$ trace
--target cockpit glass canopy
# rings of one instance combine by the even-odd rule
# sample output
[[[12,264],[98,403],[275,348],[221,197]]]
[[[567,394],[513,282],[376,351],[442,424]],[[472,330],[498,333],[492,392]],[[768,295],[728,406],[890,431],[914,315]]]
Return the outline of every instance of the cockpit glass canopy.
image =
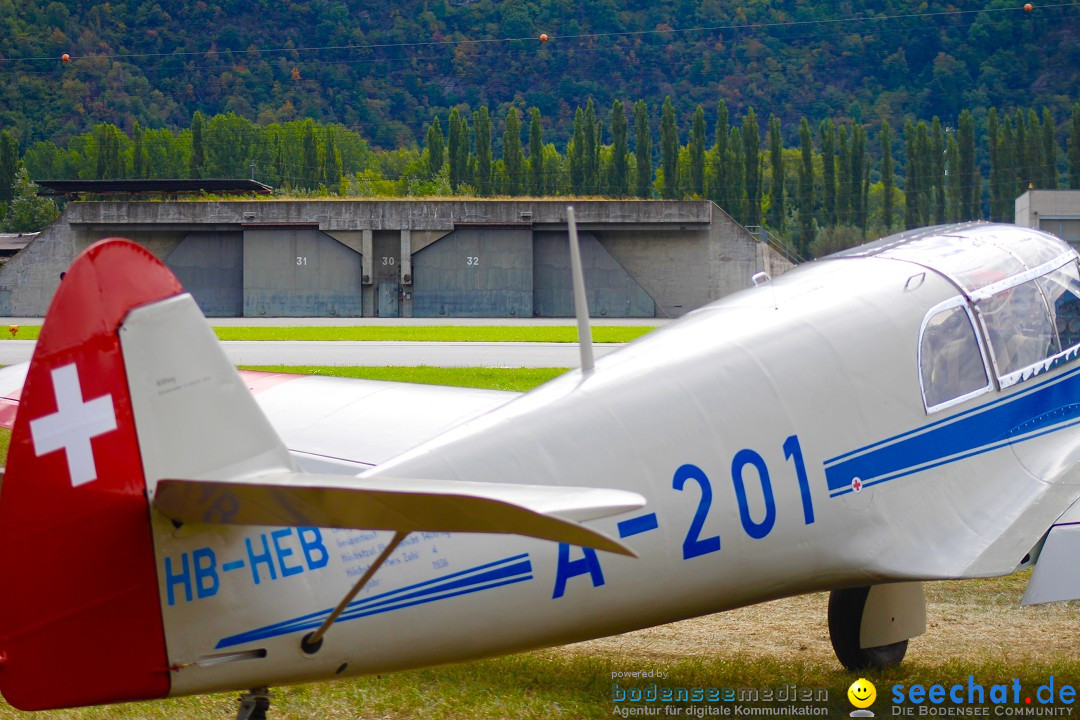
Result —
[[[930,227],[889,236],[868,245],[835,254],[829,257],[878,257],[909,261],[940,272],[954,281],[970,296],[982,289],[1048,264],[1064,264],[1072,254],[1070,246],[1054,236],[1032,229],[982,223],[965,223]]]

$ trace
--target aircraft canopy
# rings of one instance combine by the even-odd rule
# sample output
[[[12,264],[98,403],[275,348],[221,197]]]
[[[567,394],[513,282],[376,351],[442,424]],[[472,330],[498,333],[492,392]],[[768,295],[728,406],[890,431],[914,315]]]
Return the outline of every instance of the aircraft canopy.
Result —
[[[971,298],[987,297],[1001,289],[1042,274],[1075,258],[1076,254],[1067,243],[1051,235],[1034,229],[981,223],[963,223],[924,228],[888,236],[868,245],[834,254],[834,258],[876,257],[909,261],[932,269],[951,279]]]

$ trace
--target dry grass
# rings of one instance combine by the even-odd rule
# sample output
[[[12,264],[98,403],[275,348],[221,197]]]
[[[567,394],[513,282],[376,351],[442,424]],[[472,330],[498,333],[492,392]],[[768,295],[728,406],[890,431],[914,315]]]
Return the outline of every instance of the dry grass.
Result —
[[[1080,647],[1076,642],[1077,621],[1080,617],[1080,602],[1031,607],[1019,607],[1030,571],[1003,578],[927,583],[928,623],[927,633],[910,641],[907,660],[930,665],[941,665],[952,662],[1021,664],[1051,662],[1066,660],[1080,662]],[[672,660],[711,655],[752,659],[772,658],[781,661],[797,660],[825,666],[835,661],[827,630],[827,592],[769,602],[723,613],[567,646],[566,652],[625,658],[664,658]]]

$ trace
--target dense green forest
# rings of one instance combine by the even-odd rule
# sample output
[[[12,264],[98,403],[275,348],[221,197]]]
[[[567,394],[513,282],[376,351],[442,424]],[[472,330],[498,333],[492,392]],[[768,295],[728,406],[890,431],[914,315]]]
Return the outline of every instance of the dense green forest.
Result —
[[[209,116],[231,112],[264,125],[308,118],[358,131],[376,148],[394,149],[418,140],[433,116],[447,117],[452,107],[487,105],[500,118],[511,103],[521,111],[534,106],[548,119],[550,140],[567,141],[576,108],[592,97],[600,108],[641,98],[657,109],[670,94],[677,117],[689,117],[698,104],[711,110],[721,98],[736,115],[753,106],[776,114],[794,132],[800,117],[862,123],[885,118],[895,125],[917,118],[956,118],[962,108],[972,108],[978,123],[986,116],[975,108],[1031,106],[1062,112],[1074,99],[1080,80],[1080,7],[1075,2],[1039,3],[1028,13],[1017,0],[956,0],[942,5],[915,0],[822,3],[776,0],[730,3],[723,0],[398,0],[389,4],[349,0],[202,0],[177,4],[141,0],[0,0],[0,127],[15,129],[24,147],[43,139],[61,143],[99,123],[110,122],[130,134],[136,121],[146,128],[186,128],[196,109]]]
[[[745,225],[765,226],[805,257],[858,241],[870,233],[962,218],[1011,219],[1012,199],[1026,188],[1080,187],[1077,92],[1080,81],[1080,3],[1040,4],[1031,11],[999,0],[932,7],[907,0],[862,5],[766,1],[735,6],[715,0],[669,2],[461,1],[400,2],[378,8],[351,2],[276,3],[219,1],[167,6],[146,2],[0,2],[0,130],[0,211],[12,229],[16,196],[33,195],[24,167],[31,178],[254,177],[284,192],[362,196],[439,195],[577,195],[713,199]],[[50,208],[22,202],[22,217],[46,218]]]

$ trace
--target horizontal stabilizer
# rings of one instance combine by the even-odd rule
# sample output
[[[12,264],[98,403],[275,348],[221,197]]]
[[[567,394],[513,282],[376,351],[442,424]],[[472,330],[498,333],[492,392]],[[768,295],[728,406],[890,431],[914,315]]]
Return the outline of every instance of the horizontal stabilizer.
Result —
[[[283,526],[312,526],[377,530],[447,532],[511,533],[604,550],[624,555],[637,556],[627,546],[578,522],[610,516],[642,507],[646,503],[642,495],[622,490],[569,487],[382,478],[373,479],[288,472],[279,472],[246,479],[218,480],[165,479],[158,482],[153,501],[154,506],[171,520],[188,523]]]

